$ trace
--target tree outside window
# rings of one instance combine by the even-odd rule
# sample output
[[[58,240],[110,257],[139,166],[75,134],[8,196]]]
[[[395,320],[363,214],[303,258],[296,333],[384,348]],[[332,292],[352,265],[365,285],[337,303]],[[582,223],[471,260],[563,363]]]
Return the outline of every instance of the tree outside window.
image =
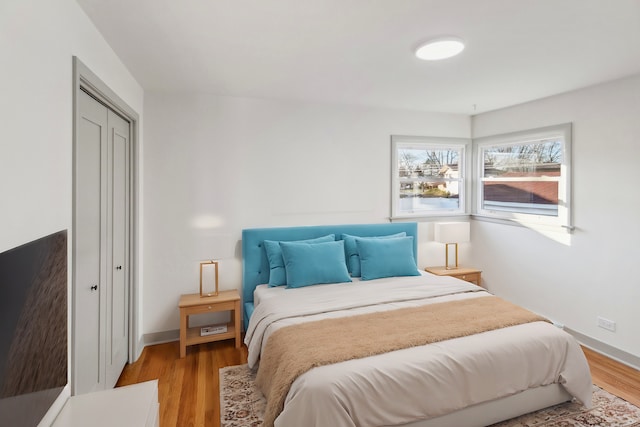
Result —
[[[449,138],[394,137],[392,138],[393,154],[393,186],[392,217],[437,215],[457,213],[464,213],[465,150],[469,141],[465,140]]]
[[[476,214],[492,217],[556,225],[569,225],[570,199],[570,153],[571,125],[561,125],[546,128],[484,138],[476,140],[478,169]]]

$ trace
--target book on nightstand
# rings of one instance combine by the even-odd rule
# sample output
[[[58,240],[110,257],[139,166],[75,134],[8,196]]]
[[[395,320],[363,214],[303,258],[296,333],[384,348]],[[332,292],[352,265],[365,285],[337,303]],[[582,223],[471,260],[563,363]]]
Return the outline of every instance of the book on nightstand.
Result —
[[[201,330],[200,334],[201,336],[205,336],[217,334],[226,333],[228,329],[226,324],[221,324],[219,325],[215,325],[202,327]]]

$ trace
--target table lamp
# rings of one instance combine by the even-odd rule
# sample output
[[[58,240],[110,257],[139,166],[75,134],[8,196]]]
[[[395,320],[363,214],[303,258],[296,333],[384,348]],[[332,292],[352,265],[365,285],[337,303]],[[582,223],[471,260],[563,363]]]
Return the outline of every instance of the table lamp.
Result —
[[[204,297],[217,296],[219,292],[218,291],[218,261],[208,260],[200,262],[200,297]],[[210,284],[203,286],[203,282]]]
[[[470,222],[442,222],[434,224],[434,233],[435,241],[445,244],[445,255],[446,259],[445,266],[446,269],[454,269],[458,268],[458,243],[463,242],[468,242],[470,239]],[[449,266],[449,245],[455,245],[455,266]]]

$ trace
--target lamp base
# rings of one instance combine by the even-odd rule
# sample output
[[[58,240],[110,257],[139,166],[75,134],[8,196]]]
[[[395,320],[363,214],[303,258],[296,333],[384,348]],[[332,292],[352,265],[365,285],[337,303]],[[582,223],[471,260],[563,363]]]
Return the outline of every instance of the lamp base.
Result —
[[[456,243],[448,243],[446,244],[445,245],[445,259],[446,257],[445,265],[445,269],[448,270],[453,270],[458,268],[458,244]],[[450,267],[449,262],[449,245],[455,245],[455,265]]]

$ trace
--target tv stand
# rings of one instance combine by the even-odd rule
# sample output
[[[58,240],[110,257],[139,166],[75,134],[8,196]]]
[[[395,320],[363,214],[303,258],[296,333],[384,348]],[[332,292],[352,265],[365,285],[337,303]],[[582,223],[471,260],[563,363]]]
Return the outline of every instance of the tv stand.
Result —
[[[87,426],[98,427],[128,426],[137,427],[159,427],[158,379],[138,384],[74,396],[68,399],[63,408],[53,423],[51,427],[83,427]]]

